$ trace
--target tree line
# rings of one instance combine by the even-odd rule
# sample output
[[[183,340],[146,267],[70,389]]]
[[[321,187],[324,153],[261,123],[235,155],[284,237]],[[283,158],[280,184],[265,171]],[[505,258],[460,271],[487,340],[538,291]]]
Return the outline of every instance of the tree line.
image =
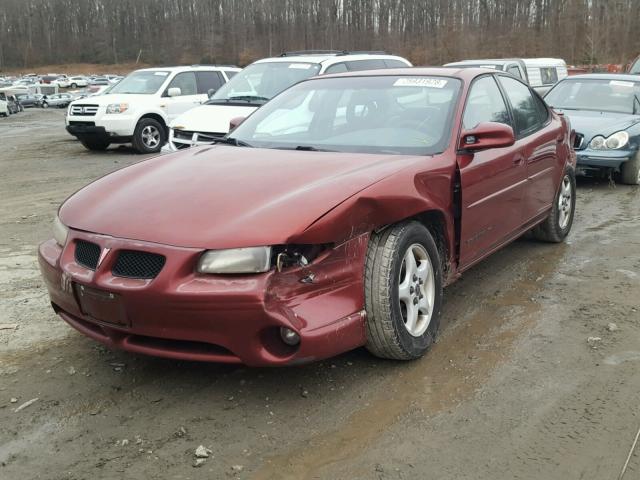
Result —
[[[276,55],[284,51],[316,49],[381,50],[405,56],[417,65],[435,65],[466,58],[555,56],[574,64],[601,63],[626,63],[640,52],[640,0],[1,0],[0,5],[0,69],[71,63],[97,63],[114,64],[138,61],[149,64],[226,63],[244,65],[257,58]]]

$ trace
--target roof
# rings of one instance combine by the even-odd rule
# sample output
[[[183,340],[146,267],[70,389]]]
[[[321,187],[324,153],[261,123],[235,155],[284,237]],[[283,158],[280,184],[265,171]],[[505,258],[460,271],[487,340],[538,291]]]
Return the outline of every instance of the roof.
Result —
[[[238,67],[229,65],[184,65],[182,66],[163,66],[148,68],[140,69],[135,71],[159,71],[157,70],[173,72],[207,70],[216,69],[235,70],[239,71],[242,70]]]
[[[485,63],[490,64],[498,64],[503,65],[511,62],[518,61],[518,59],[507,58],[509,59],[479,59],[465,60],[454,62],[447,63],[445,66],[469,65],[473,65]]]
[[[387,54],[371,54],[367,53],[361,54],[356,54],[330,53],[328,54],[317,54],[291,55],[265,58],[255,61],[254,63],[280,62],[293,63],[295,62],[321,64],[329,61],[332,63],[336,63],[344,61],[386,59],[394,59],[407,62],[405,58],[399,56]]]
[[[412,77],[421,76],[444,76],[452,78],[458,78],[465,81],[469,81],[480,75],[488,73],[496,73],[494,69],[476,68],[463,68],[441,67],[409,67],[405,68],[382,69],[329,74],[311,78],[313,79],[334,78],[341,77],[383,76],[408,76]]]
[[[577,79],[587,79],[616,80],[629,81],[640,82],[640,74],[617,73],[594,73],[590,74],[584,74],[571,76],[562,80],[565,81]]]

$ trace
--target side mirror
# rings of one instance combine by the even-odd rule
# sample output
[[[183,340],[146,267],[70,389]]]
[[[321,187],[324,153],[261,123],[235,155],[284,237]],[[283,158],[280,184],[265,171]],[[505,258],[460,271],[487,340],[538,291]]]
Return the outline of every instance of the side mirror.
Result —
[[[212,88],[207,91],[208,98],[212,98],[214,94],[215,94],[217,90]]]
[[[229,129],[230,131],[234,129],[242,123],[246,118],[247,117],[236,117],[230,120]]]
[[[167,94],[169,97],[173,97],[180,96],[181,94],[181,89],[177,87],[173,87],[168,89]]]
[[[475,151],[493,148],[507,147],[515,144],[515,136],[512,128],[506,124],[494,122],[484,122],[469,130],[463,131],[460,140],[459,149],[470,151]]]

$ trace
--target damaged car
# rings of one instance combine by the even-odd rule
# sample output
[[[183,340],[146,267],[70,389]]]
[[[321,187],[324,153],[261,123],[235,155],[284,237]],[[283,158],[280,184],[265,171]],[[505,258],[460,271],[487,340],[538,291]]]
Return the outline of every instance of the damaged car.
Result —
[[[39,245],[39,262],[54,311],[75,329],[108,347],[166,358],[273,366],[311,362],[364,346],[377,356],[399,360],[419,359],[436,339],[442,312],[443,288],[479,261],[529,231],[543,241],[562,242],[571,230],[575,205],[574,157],[568,120],[550,110],[529,86],[507,74],[481,69],[424,68],[382,70],[315,77],[294,85],[260,108],[215,145],[198,147],[144,161],[109,174],[78,191],[61,205],[53,226],[53,238]]]
[[[570,77],[558,83],[545,97],[546,102],[556,110],[568,116],[576,132],[574,148],[577,152],[577,170],[579,174],[592,175],[618,173],[622,183],[632,185],[640,185],[640,75],[618,74],[589,74]]]

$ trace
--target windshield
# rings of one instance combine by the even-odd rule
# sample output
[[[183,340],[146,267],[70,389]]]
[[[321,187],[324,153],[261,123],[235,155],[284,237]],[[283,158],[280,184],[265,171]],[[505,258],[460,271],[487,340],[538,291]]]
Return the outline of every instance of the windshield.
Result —
[[[573,79],[561,81],[544,97],[547,104],[557,109],[602,111],[631,114],[640,112],[640,83],[629,80],[589,79]]]
[[[451,123],[460,85],[459,80],[447,77],[405,76],[377,76],[373,77],[344,77],[320,79],[304,82],[287,90],[253,114],[230,135],[238,142],[257,147],[306,150],[322,150],[350,152],[425,155],[443,151],[448,143],[451,132]]]
[[[632,66],[629,73],[634,74],[640,74],[640,57],[639,57]]]
[[[240,72],[218,90],[207,104],[216,104],[234,102],[262,104],[269,100],[292,85],[300,81],[316,75],[320,69],[320,64],[296,62],[267,62],[252,64]]]
[[[111,89],[109,93],[118,94],[153,94],[157,92],[163,84],[169,74],[169,71],[137,71],[128,75]],[[104,78],[97,78],[93,82],[103,82],[108,85],[108,81]]]

